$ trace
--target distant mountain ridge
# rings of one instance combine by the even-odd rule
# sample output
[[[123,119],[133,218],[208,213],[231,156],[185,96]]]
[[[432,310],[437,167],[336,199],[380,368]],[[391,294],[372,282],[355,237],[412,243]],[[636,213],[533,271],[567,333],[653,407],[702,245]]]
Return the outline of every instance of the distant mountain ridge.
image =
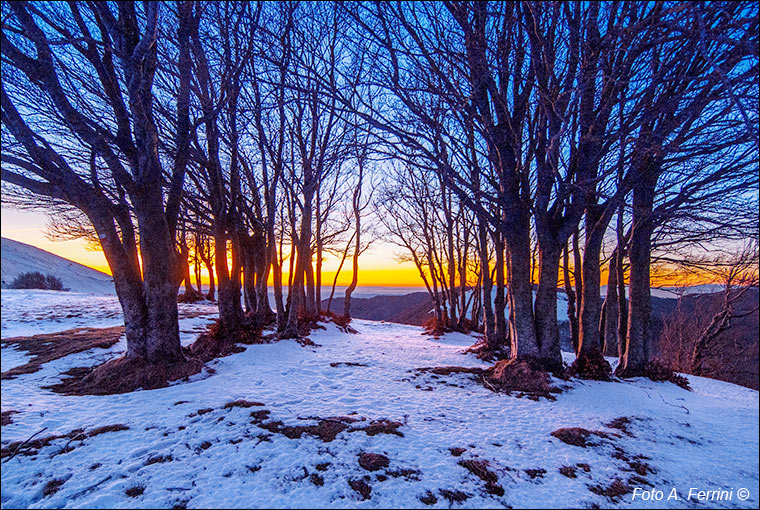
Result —
[[[30,245],[2,237],[0,246],[1,264],[2,288],[8,288],[13,280],[20,274],[28,272],[39,272],[45,275],[49,274],[61,279],[64,287],[76,292],[106,294],[115,294],[112,277],[104,273],[67,259]]]

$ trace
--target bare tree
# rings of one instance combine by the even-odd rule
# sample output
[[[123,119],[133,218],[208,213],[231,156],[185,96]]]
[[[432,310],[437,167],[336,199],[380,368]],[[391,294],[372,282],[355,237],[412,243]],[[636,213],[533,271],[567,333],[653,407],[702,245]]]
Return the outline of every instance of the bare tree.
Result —
[[[157,60],[159,40],[159,3],[87,4],[71,3],[65,8],[22,2],[3,3],[2,44],[3,74],[2,97],[3,134],[13,137],[13,143],[4,143],[2,180],[38,195],[71,204],[87,216],[99,238],[114,279],[116,289],[124,314],[127,338],[126,360],[137,365],[178,363],[185,360],[180,347],[176,295],[181,278],[173,234],[177,218],[176,203],[181,193],[185,170],[183,161],[176,159],[167,183],[159,149],[159,135],[154,118],[153,82],[160,64]],[[187,96],[191,70],[187,37],[191,2],[179,2],[177,13],[179,60],[172,71],[178,78],[180,99]],[[185,136],[183,100],[177,102],[177,137]],[[97,370],[100,375],[123,365],[118,359]],[[164,203],[164,184],[169,188],[166,207]]]

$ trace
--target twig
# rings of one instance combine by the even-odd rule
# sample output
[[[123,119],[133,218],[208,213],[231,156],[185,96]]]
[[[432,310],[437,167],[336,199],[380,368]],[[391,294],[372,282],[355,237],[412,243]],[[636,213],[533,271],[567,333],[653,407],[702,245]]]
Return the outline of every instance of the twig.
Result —
[[[31,439],[46,430],[47,430],[47,427],[44,427],[44,428],[34,434],[28,438],[22,443],[18,445],[14,451],[4,462],[6,462],[15,457],[17,453],[19,453],[21,447],[28,443]]]
[[[111,479],[111,475],[109,475],[109,476],[100,481],[93,485],[77,493],[70,498],[75,499],[86,494],[90,492],[96,488],[100,485]]]
[[[658,394],[663,402],[664,403],[673,407],[679,407],[685,410],[686,412],[686,414],[691,414],[690,413],[689,409],[682,405],[678,405],[669,403],[663,398],[661,394]]]
[[[83,432],[81,432],[70,438],[66,445],[63,449],[58,451],[55,455],[57,455],[63,453],[68,453],[68,448],[71,442],[81,436],[84,438],[85,437]]]

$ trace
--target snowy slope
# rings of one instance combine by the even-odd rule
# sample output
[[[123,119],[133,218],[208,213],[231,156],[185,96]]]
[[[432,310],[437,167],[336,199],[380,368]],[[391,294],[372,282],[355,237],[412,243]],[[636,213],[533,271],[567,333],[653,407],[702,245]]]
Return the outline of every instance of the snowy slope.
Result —
[[[65,288],[69,288],[73,291],[87,293],[114,294],[115,292],[111,276],[80,264],[32,246],[2,237],[1,253],[2,257],[2,287],[6,288],[18,275],[27,272],[39,272],[46,275],[50,274],[61,279]]]
[[[341,333],[331,324],[309,336],[319,347],[304,347],[293,341],[247,346],[246,351],[213,361],[202,375],[166,388],[111,396],[67,397],[41,389],[70,368],[98,363],[124,350],[124,340],[107,350],[95,349],[47,363],[39,372],[2,381],[2,411],[14,410],[13,423],[2,427],[2,442],[21,441],[46,427],[41,436],[122,423],[130,429],[83,438],[55,440],[32,456],[19,455],[2,464],[1,507],[132,508],[210,507],[221,508],[362,508],[425,507],[422,497],[434,508],[480,508],[485,507],[758,508],[758,392],[727,383],[689,376],[694,391],[643,379],[620,382],[555,381],[566,388],[554,402],[494,394],[466,375],[438,376],[414,373],[414,368],[450,365],[485,366],[461,350],[475,339],[461,334],[449,334],[437,340],[423,335],[418,327],[354,320],[358,334]],[[315,417],[355,416],[369,420],[386,419],[403,423],[396,435],[343,431],[329,443],[308,435],[295,439],[263,429],[250,414],[264,409],[286,425],[312,425]],[[640,489],[677,490],[678,498],[658,501],[632,500],[630,492],[612,500],[598,491],[618,479]],[[213,305],[181,307],[182,344],[187,345],[214,316]],[[563,443],[550,434],[561,427],[582,427],[609,435],[586,449]],[[488,494],[484,482],[459,464],[463,460],[485,460],[505,494]],[[691,488],[733,490],[730,500],[697,503],[686,499]],[[387,455],[390,465],[376,472],[364,471],[357,462],[361,451]],[[2,316],[34,311],[18,299],[7,301],[3,292]],[[621,416],[630,417],[629,435],[605,424]],[[349,484],[363,479],[372,489],[366,501]],[[39,313],[47,331],[72,327],[65,318],[54,324]],[[240,399],[261,402],[264,406],[223,408],[226,403]],[[442,491],[461,491],[467,499],[451,503]],[[566,466],[578,468],[574,479],[559,473]],[[89,308],[82,302],[83,317],[100,306],[95,300]],[[22,352],[4,368],[24,362]],[[739,499],[739,488],[749,489],[748,500]],[[453,456],[449,448],[464,448],[460,457]],[[53,306],[54,296],[46,296],[41,302]],[[58,491],[46,492],[57,479]],[[2,359],[14,352],[2,348]],[[644,472],[637,480],[634,465]]]

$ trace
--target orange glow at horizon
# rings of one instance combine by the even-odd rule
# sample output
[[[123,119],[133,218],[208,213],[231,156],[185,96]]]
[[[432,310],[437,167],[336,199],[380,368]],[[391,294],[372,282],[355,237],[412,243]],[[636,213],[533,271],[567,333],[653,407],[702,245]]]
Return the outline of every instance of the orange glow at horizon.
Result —
[[[31,245],[110,275],[111,271],[101,249],[92,249],[85,240],[52,241],[43,235],[45,214],[16,211],[3,208],[1,236]],[[395,259],[394,253],[395,247],[384,245],[359,257],[359,267],[358,286],[407,287],[425,287],[416,267],[410,262],[399,263]],[[653,268],[651,276],[651,287],[682,286],[689,286],[716,282],[714,275],[679,272],[663,267]],[[324,287],[331,287],[339,263],[333,256],[324,262],[322,274],[322,283]],[[337,286],[346,286],[350,284],[352,275],[350,260],[346,260],[337,281]],[[602,265],[600,282],[603,286],[607,283],[608,263]],[[283,286],[288,284],[288,263],[286,259],[283,269]],[[564,286],[564,275],[562,265],[559,272],[558,286],[561,290]],[[210,283],[204,266],[201,272],[203,284]],[[190,271],[192,282],[196,285],[194,269],[192,265]],[[270,271],[268,284],[273,285],[273,277]],[[537,284],[538,271],[534,275]]]

